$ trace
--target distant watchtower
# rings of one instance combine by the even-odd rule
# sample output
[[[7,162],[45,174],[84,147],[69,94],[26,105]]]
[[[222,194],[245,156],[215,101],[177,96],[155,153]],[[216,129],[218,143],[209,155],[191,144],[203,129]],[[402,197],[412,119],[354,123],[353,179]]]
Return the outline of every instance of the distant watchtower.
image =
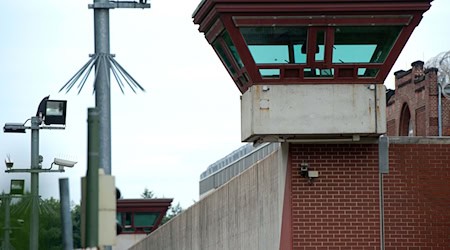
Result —
[[[223,63],[242,95],[241,105],[242,125],[242,141],[253,142],[273,142],[319,140],[345,140],[356,141],[363,137],[377,137],[386,132],[386,106],[384,80],[414,29],[419,24],[423,13],[430,8],[430,0],[248,0],[203,0],[193,14],[194,20]]]

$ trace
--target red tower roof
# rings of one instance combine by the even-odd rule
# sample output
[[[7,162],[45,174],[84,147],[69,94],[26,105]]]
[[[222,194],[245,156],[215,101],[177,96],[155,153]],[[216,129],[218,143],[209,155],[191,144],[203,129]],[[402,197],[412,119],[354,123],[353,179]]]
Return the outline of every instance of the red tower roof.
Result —
[[[118,223],[124,228],[122,233],[129,234],[147,234],[157,229],[171,204],[174,199],[117,199],[117,217]]]
[[[314,84],[383,83],[386,77],[414,29],[419,23],[424,12],[429,9],[431,0],[278,0],[206,0],[201,2],[193,15],[194,23],[199,25],[199,29],[213,47],[239,89],[243,94],[251,85],[272,84]]]

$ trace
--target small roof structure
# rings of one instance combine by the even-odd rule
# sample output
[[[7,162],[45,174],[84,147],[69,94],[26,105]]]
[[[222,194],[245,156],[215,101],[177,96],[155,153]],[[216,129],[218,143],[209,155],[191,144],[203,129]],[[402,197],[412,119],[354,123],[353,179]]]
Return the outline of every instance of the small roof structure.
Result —
[[[147,234],[157,229],[171,204],[174,199],[117,199],[117,208],[118,220],[119,224],[123,227],[123,233],[140,234]]]

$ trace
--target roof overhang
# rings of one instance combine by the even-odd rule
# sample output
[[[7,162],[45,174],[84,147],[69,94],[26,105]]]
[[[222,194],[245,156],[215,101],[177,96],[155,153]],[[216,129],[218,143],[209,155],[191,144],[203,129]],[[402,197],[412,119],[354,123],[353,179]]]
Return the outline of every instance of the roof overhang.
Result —
[[[430,8],[432,0],[301,0],[203,0],[193,14],[194,23],[199,25],[199,30],[204,33],[207,40],[213,47],[239,89],[243,94],[251,85],[272,84],[287,84],[368,83],[383,83],[388,74],[414,29],[419,23],[424,12]],[[304,53],[306,60],[303,64],[284,59],[285,62],[267,62],[259,63],[250,47],[249,38],[243,32],[252,28],[295,27],[306,28],[308,46]],[[371,32],[372,27],[398,27],[397,32],[379,33],[379,39],[386,39],[380,36],[391,36],[389,51],[380,62],[375,61],[365,62],[337,62],[333,55],[336,49],[337,29],[341,27],[357,27],[368,27],[366,34]],[[320,71],[326,69],[333,77],[308,77],[305,72],[314,68]],[[323,60],[318,63],[316,44],[320,40],[320,36],[325,37],[322,46]],[[264,72],[268,72],[276,77],[267,77]],[[374,31],[372,40],[376,39],[377,35]],[[290,48],[290,57],[294,52]],[[371,74],[360,74],[364,71]],[[299,44],[295,49],[299,50]]]

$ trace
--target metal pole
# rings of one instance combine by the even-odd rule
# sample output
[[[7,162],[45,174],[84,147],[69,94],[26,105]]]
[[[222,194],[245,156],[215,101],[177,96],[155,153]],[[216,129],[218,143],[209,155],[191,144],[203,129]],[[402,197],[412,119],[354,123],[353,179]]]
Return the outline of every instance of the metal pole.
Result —
[[[62,224],[62,230],[63,246],[65,250],[73,250],[73,229],[70,208],[69,184],[68,178],[59,178],[60,204],[60,209]]]
[[[379,175],[379,199],[380,219],[380,250],[384,250],[385,248],[385,229],[384,210],[384,189],[383,176],[384,174],[380,172]]]
[[[29,249],[33,250],[37,250],[39,247],[39,173],[36,171],[31,171],[31,195],[32,203],[30,219],[30,236]],[[32,117],[31,120],[31,169],[39,169],[39,129],[40,121],[39,117]]]
[[[111,119],[110,96],[110,67],[103,56],[103,61],[100,57],[96,64],[96,71],[97,75],[95,85],[96,108],[98,109],[99,115],[99,127],[100,149],[100,165],[104,170],[106,175],[111,175]],[[94,21],[95,43],[95,54],[100,55],[110,55],[109,15],[109,10],[107,6],[103,8],[94,8]],[[108,4],[110,0],[94,0],[94,3],[103,3]]]
[[[5,250],[9,250],[10,248],[10,229],[11,231],[10,224],[10,199],[9,195],[5,195],[1,198],[3,198],[3,200],[5,208],[5,213],[4,226],[3,231],[4,229],[3,248]]]
[[[95,84],[96,104],[99,114],[99,129],[97,138],[99,141],[99,165],[103,168],[106,175],[111,175],[112,172],[111,167],[111,109],[110,105],[111,101],[110,92],[110,70],[106,60],[98,60],[96,64],[96,69],[97,75]],[[94,8],[94,21],[95,43],[95,54],[100,55],[110,55],[109,15],[109,8]],[[94,3],[109,3],[109,0],[94,0]],[[110,247],[106,247],[106,250],[110,250]],[[97,209],[98,207],[98,198],[97,200]],[[98,176],[98,169],[96,173]]]
[[[384,190],[383,175],[389,173],[389,139],[386,135],[382,135],[379,137],[378,144],[379,148],[378,152],[379,158],[379,194],[380,226],[380,250],[385,250],[385,236],[384,201]]]
[[[86,204],[86,226],[85,230],[86,234],[86,247],[98,247],[99,223],[99,164],[100,156],[99,145],[100,147],[99,138],[99,128],[100,123],[99,118],[100,114],[96,108],[88,108],[88,162],[86,191],[87,195]]]
[[[437,83],[438,91],[438,136],[441,137],[442,135],[442,101],[441,97],[442,93],[442,88],[440,83]]]

